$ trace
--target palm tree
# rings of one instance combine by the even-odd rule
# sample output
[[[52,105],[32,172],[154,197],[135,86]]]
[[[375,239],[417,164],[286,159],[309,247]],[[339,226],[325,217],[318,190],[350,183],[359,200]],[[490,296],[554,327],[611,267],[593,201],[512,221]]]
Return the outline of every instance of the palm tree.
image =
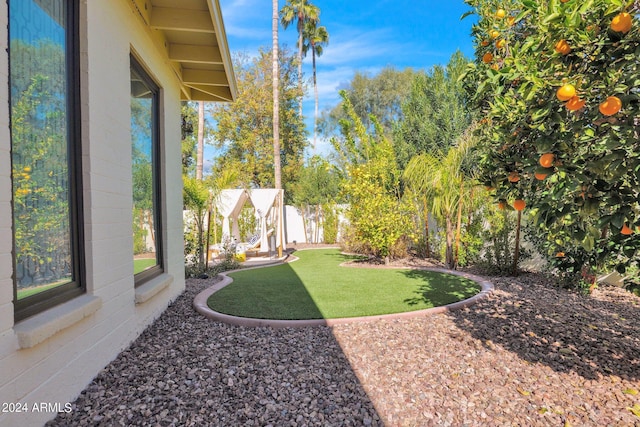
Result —
[[[456,146],[450,148],[446,154],[437,151],[433,153],[424,153],[413,157],[408,164],[404,174],[405,181],[414,192],[423,194],[431,210],[445,222],[446,242],[445,262],[449,268],[456,268],[461,222],[462,208],[473,180],[466,179],[465,168],[469,161],[472,146],[475,142],[470,130],[460,137]],[[454,217],[457,213],[457,223],[454,230]]]
[[[205,124],[204,119],[204,102],[199,100],[198,119],[197,146],[196,169],[196,179],[201,181],[203,178],[203,173],[204,141],[204,128]]]
[[[303,44],[303,53],[305,56],[309,49],[312,53],[312,59],[313,79],[315,103],[314,116],[313,154],[315,154],[317,133],[318,107],[318,91],[316,75],[316,57],[320,57],[323,53],[323,47],[327,45],[329,41],[329,36],[325,26],[317,26],[317,21],[308,21],[305,26],[303,37],[306,42]]]
[[[298,44],[298,65],[299,85],[300,93],[302,93],[302,70],[303,48],[303,37],[304,27],[306,22],[313,22],[317,23],[319,20],[320,11],[318,7],[308,2],[308,0],[287,0],[287,4],[281,9],[280,18],[282,24],[285,29],[297,18]],[[302,116],[302,100],[301,98],[299,109],[300,116]]]
[[[273,135],[275,188],[282,189],[281,176],[280,146],[279,133],[279,68],[278,37],[278,10],[278,0],[272,0],[272,74],[273,96]]]

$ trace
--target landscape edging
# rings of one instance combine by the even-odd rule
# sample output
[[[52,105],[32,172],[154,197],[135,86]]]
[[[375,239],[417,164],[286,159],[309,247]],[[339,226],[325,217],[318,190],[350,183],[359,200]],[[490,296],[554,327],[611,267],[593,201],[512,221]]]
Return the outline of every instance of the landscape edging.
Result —
[[[234,281],[227,274],[240,270],[236,270],[220,273],[222,280],[201,292],[194,298],[193,305],[195,310],[207,318],[229,324],[250,327],[260,327],[267,326],[275,328],[319,326],[331,326],[350,323],[413,318],[418,317],[424,317],[458,310],[472,306],[482,299],[486,298],[495,288],[492,282],[479,276],[464,272],[435,267],[419,268],[412,267],[408,269],[432,271],[460,276],[476,282],[481,286],[481,291],[477,294],[464,300],[442,306],[406,312],[369,316],[329,319],[284,320],[276,319],[264,319],[241,317],[221,313],[211,309],[207,303],[208,298],[213,294]],[[261,268],[276,265],[275,264],[251,267],[242,270]],[[285,262],[293,262],[299,259],[291,255]]]

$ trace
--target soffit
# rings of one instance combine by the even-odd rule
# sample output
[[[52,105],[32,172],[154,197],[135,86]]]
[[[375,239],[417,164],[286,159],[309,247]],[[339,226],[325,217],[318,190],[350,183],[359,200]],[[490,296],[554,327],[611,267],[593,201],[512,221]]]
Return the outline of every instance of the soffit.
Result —
[[[132,6],[144,22],[159,48],[164,51],[172,67],[182,84],[182,100],[230,102],[234,100],[236,95],[236,84],[222,17],[218,0],[130,0]]]

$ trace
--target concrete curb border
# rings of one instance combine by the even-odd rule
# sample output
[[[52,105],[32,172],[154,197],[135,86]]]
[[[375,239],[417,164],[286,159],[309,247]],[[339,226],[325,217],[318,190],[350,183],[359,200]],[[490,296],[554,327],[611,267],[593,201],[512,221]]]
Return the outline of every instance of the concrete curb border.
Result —
[[[240,317],[217,312],[208,307],[207,300],[211,295],[234,281],[227,274],[238,270],[219,273],[224,279],[199,293],[194,299],[193,304],[195,310],[207,318],[229,324],[248,327],[262,327],[266,326],[274,328],[319,326],[331,326],[350,323],[357,323],[384,320],[403,319],[423,317],[459,310],[473,305],[485,298],[495,289],[493,283],[479,276],[463,272],[454,271],[441,268],[411,268],[415,270],[424,270],[460,276],[476,282],[481,286],[481,292],[467,299],[446,305],[427,309],[398,313],[360,317],[327,319],[289,320],[263,319]],[[296,261],[297,257],[290,256],[286,262]],[[261,268],[267,266],[257,266],[241,270]]]

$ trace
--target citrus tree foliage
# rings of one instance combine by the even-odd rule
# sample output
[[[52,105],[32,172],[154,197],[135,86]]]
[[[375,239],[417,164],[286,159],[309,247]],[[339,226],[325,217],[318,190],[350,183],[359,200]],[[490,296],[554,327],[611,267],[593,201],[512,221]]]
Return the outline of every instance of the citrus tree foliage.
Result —
[[[222,168],[228,168],[237,170],[244,185],[266,188],[274,187],[273,114],[271,68],[271,53],[261,50],[255,58],[240,56],[234,57],[234,67],[238,90],[235,102],[227,104],[216,104],[212,107],[211,114],[215,124],[212,134],[216,147],[222,151],[214,169],[214,174]],[[285,191],[285,197],[289,197],[292,186],[298,179],[302,167],[304,150],[307,143],[304,123],[297,110],[299,99],[302,95],[297,84],[297,74],[294,57],[284,49],[280,49],[280,125],[282,180]]]
[[[410,92],[401,105],[402,112],[400,121],[394,127],[393,135],[400,167],[403,168],[414,155],[427,152],[441,151],[446,152],[449,147],[453,146],[456,140],[470,124],[471,120],[466,101],[466,94],[459,78],[466,70],[469,60],[457,50],[451,57],[446,67],[437,64],[428,72],[419,72],[414,75],[411,85]]]
[[[639,20],[640,2],[625,0],[552,0],[548,1],[514,0],[501,2],[490,0],[465,0],[480,18],[474,28],[477,61],[467,76],[482,118],[481,137],[484,146],[483,173],[486,185],[495,188],[495,199],[510,203],[515,199],[523,199],[531,210],[537,232],[544,240],[540,245],[548,256],[567,271],[577,273],[584,263],[595,268],[614,261],[621,272],[638,257],[640,216],[639,192],[640,188],[640,73],[639,69],[640,41]]]
[[[343,160],[346,167],[342,190],[349,207],[347,215],[357,242],[366,243],[373,255],[384,257],[387,261],[394,246],[410,226],[410,215],[400,196],[400,173],[398,169],[392,144],[384,135],[381,127],[374,116],[369,117],[375,129],[374,133],[368,133],[350,101],[346,92],[340,91],[345,117],[340,122],[344,142],[340,144],[334,139],[334,147]]]

